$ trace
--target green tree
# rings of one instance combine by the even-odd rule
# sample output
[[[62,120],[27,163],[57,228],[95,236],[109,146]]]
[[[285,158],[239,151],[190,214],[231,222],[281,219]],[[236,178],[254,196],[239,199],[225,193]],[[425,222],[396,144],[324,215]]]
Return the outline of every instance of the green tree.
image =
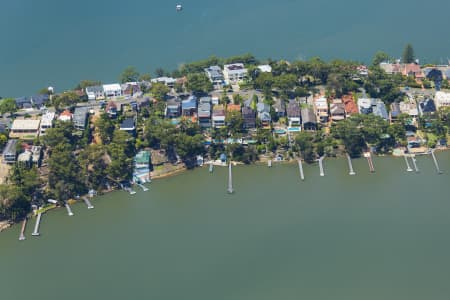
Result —
[[[87,148],[82,150],[77,158],[81,169],[82,178],[84,179],[86,186],[90,189],[100,190],[105,182],[105,179],[107,175],[107,155],[105,147],[102,145],[90,144]]]
[[[30,203],[25,196],[17,186],[12,185],[0,184],[0,220],[9,220],[16,221],[26,216],[26,215],[30,210]]]
[[[72,134],[74,130],[73,124],[70,122],[57,122],[54,128],[47,129],[45,134],[42,139],[43,144],[47,146],[52,148],[59,144],[67,144],[74,148],[76,142],[76,138]]]
[[[231,136],[236,137],[240,137],[243,131],[243,125],[244,121],[242,115],[240,111],[230,111],[228,112],[227,112],[225,121],[227,125],[227,127]]]
[[[213,90],[213,86],[211,82],[205,73],[195,73],[191,74],[188,74],[187,77],[186,87],[187,89],[195,94],[204,94],[209,92]]]
[[[134,66],[130,66],[126,68],[125,69],[120,76],[119,80],[120,80],[121,83],[132,82],[134,82],[138,81],[139,75],[139,73]]]
[[[0,114],[11,113],[9,114],[14,114],[17,110],[15,99],[11,98],[6,98],[1,100],[0,101]]]
[[[18,187],[23,194],[30,196],[34,194],[40,186],[41,182],[38,172],[36,167],[28,168],[20,164],[15,164],[10,170],[8,178],[8,182]]]
[[[161,83],[154,83],[153,85],[152,83],[151,91],[154,98],[161,101],[165,100],[166,97],[168,92],[169,92],[169,89],[165,84]]]
[[[119,181],[131,179],[132,171],[132,167],[133,157],[135,153],[135,145],[134,140],[129,134],[124,131],[116,130],[114,134],[112,142],[107,146],[107,151],[111,159],[111,162],[108,167],[107,170],[108,175],[114,179]]]
[[[69,144],[60,143],[53,148],[52,149],[48,162],[49,174],[48,181],[50,190],[58,201],[65,201],[84,191],[84,184],[82,178],[80,178],[80,168],[79,163],[72,151],[72,150]]]
[[[415,59],[414,51],[412,45],[408,43],[405,47],[402,54],[402,62],[407,64],[409,63],[413,63]]]
[[[313,136],[309,133],[305,132],[301,132],[295,136],[295,143],[299,149],[302,157],[306,162],[311,162],[313,161],[315,157],[314,153]]]
[[[69,108],[74,106],[80,101],[80,97],[73,91],[68,91],[61,94],[53,96],[51,101],[56,110],[58,111],[62,109]]]
[[[102,83],[101,81],[93,80],[82,80],[75,88],[75,90],[85,90],[87,87],[96,86],[102,85]]]
[[[115,126],[115,125],[111,119],[106,113],[102,113],[96,120],[94,125],[95,125],[96,132],[100,137],[102,141],[103,144],[109,144],[112,140],[114,132]]]
[[[145,74],[141,74],[139,77],[139,81],[143,81],[150,82],[151,80],[151,75],[148,73],[143,73]]]
[[[372,60],[372,66],[378,66],[383,62],[387,62],[391,60],[390,56],[386,53],[382,51],[377,51],[374,56]]]

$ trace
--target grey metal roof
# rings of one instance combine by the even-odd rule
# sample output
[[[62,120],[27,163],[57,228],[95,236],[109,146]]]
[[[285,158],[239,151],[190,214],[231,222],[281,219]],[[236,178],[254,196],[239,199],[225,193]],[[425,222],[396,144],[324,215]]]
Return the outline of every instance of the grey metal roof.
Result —
[[[301,111],[302,122],[303,124],[308,123],[312,123],[316,124],[317,122],[316,117],[312,108],[302,108]]]

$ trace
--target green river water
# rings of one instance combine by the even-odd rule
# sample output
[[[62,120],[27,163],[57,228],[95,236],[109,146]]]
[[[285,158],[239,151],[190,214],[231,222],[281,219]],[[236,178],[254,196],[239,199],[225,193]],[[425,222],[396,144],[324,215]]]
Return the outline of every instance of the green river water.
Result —
[[[366,160],[354,160],[355,176],[349,176],[346,159],[326,159],[324,163],[326,176],[320,178],[318,165],[304,165],[306,181],[300,182],[297,165],[275,165],[270,169],[262,165],[234,167],[233,172],[235,194],[226,194],[227,170],[218,166],[211,175],[206,167],[151,183],[147,192],[140,190],[133,196],[121,191],[108,194],[94,200],[95,209],[89,211],[83,202],[72,206],[75,216],[69,217],[64,208],[43,215],[39,237],[31,236],[34,219],[27,226],[25,242],[18,242],[19,224],[0,234],[0,299],[66,299],[237,299],[340,299],[344,300],[361,299],[447,299],[450,294],[450,152],[436,154],[445,174],[437,175],[430,156],[417,157],[420,173],[407,173],[403,158],[378,157],[374,159],[376,173],[370,175]]]

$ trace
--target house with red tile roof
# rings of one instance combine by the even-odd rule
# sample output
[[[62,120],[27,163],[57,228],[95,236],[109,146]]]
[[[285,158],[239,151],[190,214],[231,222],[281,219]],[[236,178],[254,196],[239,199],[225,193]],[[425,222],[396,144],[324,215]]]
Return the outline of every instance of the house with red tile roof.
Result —
[[[357,105],[354,100],[352,95],[344,95],[342,98],[342,103],[343,101],[345,111],[347,116],[351,116],[350,115],[359,113]]]

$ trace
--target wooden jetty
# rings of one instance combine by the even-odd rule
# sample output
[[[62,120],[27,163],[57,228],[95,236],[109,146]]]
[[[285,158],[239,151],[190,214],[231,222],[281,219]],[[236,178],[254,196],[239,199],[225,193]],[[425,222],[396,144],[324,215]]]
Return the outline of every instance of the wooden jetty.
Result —
[[[213,172],[214,166],[212,162],[209,164],[209,172],[212,173]]]
[[[408,159],[407,155],[405,153],[404,157],[407,168],[407,172],[412,172],[413,170],[410,165]]]
[[[302,163],[301,159],[298,159],[298,163],[300,175],[300,177],[303,182],[304,179],[304,174],[303,170]]]
[[[40,211],[37,216],[35,225],[34,230],[32,234],[32,236],[38,236],[40,235],[39,231],[39,227],[41,219],[42,214]],[[39,207],[39,211],[41,208],[43,207]]]
[[[319,158],[318,163],[319,161],[320,176],[325,176],[323,165],[323,162],[324,156],[323,156]]]
[[[372,173],[375,172],[373,161],[371,155],[371,153],[369,152],[365,152],[364,155],[365,158],[366,156],[368,163],[370,172]]]
[[[272,167],[272,161],[270,158],[267,163],[269,168]]]
[[[74,215],[68,203],[66,201],[65,205],[67,212],[69,216],[73,216]]]
[[[91,203],[87,197],[83,197],[83,199],[86,204],[88,208],[89,209],[93,209],[94,207]]]
[[[139,183],[136,184],[140,187],[141,187],[144,192],[148,191],[149,189],[143,185]]]
[[[418,167],[416,162],[415,155],[412,155],[411,158],[414,168],[415,172],[418,173],[419,171]]]
[[[436,168],[436,170],[438,174],[442,174],[443,172],[440,170],[437,159],[434,153],[435,150],[433,148],[431,151],[431,155],[433,159],[434,164]]]
[[[233,190],[232,177],[232,165],[230,161],[229,165],[228,180],[228,187],[227,192],[231,194],[235,191]]]
[[[347,156],[347,158],[349,169],[349,175],[354,175],[356,174],[353,169],[351,158],[349,154],[345,155]]]
[[[22,223],[21,231],[20,232],[19,241],[22,241],[26,239],[25,236],[24,232],[25,232],[26,225],[27,221],[27,218],[25,218]]]

